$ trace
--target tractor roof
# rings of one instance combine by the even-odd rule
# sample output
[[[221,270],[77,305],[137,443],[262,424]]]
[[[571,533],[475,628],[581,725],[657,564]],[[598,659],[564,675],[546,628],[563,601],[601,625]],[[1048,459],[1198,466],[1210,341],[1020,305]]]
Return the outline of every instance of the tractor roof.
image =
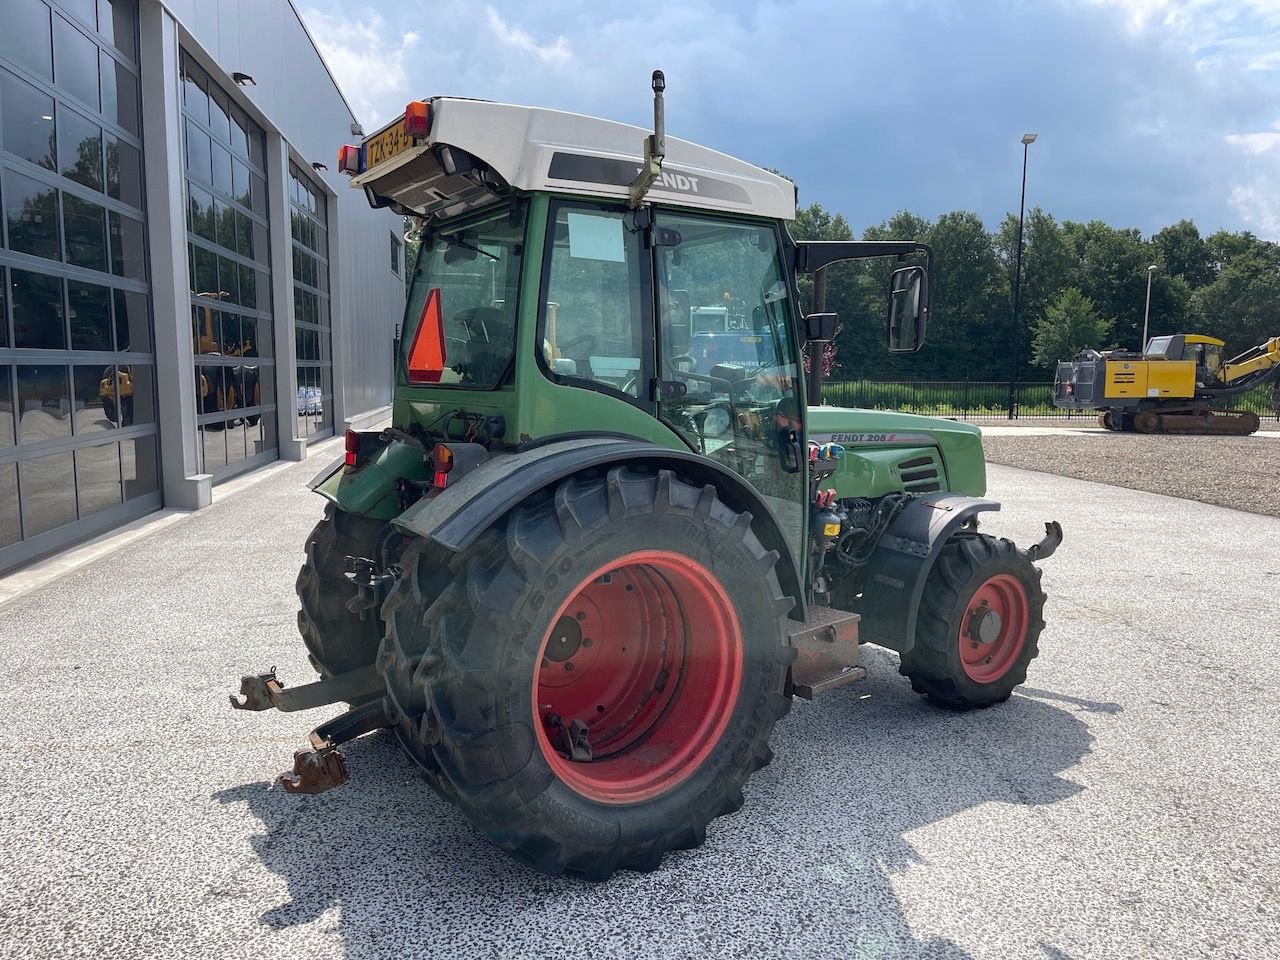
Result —
[[[502,187],[625,199],[642,165],[644,141],[651,131],[618,122],[548,109],[439,96],[429,101],[429,132],[412,146],[358,173],[352,185],[364,187],[375,204],[390,204],[421,216],[451,216],[491,202]],[[795,189],[791,181],[745,162],[688,141],[667,137],[663,173],[649,191],[648,198],[666,204],[790,220],[795,217]],[[403,121],[397,120],[365,140],[362,154],[372,159],[381,153],[370,145]]]

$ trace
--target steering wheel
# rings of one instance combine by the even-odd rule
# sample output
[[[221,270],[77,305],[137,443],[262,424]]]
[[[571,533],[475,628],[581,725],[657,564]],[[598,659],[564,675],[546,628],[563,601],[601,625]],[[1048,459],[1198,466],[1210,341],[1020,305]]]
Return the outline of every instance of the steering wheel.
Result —
[[[562,355],[590,355],[598,349],[598,339],[590,334],[582,334],[571,338],[563,343],[556,345]]]

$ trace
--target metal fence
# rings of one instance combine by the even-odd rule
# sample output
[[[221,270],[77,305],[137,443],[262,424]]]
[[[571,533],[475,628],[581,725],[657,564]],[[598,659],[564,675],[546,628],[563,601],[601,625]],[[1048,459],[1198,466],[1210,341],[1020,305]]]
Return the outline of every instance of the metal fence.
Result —
[[[828,381],[822,386],[823,401],[829,405],[890,410],[970,420],[1025,419],[1031,418],[1089,422],[1096,420],[1096,412],[1064,410],[1053,405],[1053,383],[1040,381],[1017,382],[1011,386],[1008,381],[877,381],[865,380]],[[1232,399],[1222,406],[1228,409],[1252,410],[1265,420],[1280,420],[1276,407],[1277,397],[1271,386],[1265,386]]]

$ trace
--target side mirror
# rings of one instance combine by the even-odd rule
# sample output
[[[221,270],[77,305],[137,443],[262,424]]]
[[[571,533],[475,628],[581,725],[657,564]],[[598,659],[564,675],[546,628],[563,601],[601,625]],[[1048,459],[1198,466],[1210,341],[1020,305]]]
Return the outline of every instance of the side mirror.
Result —
[[[837,327],[837,313],[817,313],[808,315],[804,319],[805,341],[830,341],[835,338]]]
[[[928,275],[920,265],[897,269],[892,276],[888,308],[887,329],[888,349],[891,353],[916,352],[924,345],[929,311],[929,294]]]

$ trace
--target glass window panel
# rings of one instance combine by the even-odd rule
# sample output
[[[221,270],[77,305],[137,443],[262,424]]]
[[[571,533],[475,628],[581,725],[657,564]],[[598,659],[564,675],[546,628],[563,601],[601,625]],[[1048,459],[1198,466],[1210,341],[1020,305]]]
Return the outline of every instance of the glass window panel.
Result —
[[[204,471],[210,473],[226,466],[225,423],[210,423],[200,427],[201,441],[203,449]]]
[[[74,434],[81,435],[104,432],[115,428],[120,422],[121,398],[126,392],[126,387],[115,366],[91,365],[76,365],[72,367],[74,407]]]
[[[60,172],[68,178],[100,191],[103,187],[102,131],[99,126],[76,112],[59,105],[58,112],[58,155]]]
[[[105,138],[106,180],[108,196],[138,208],[143,208],[143,198],[141,152],[131,145],[108,133]]]
[[[235,356],[240,352],[241,340],[241,316],[224,310],[221,314],[221,347],[220,352],[229,356]]]
[[[78,18],[91,30],[97,29],[97,4],[96,0],[60,0],[61,7],[67,12]]]
[[[21,538],[21,528],[19,516],[19,501],[17,483],[17,464],[0,464],[0,548],[18,542]]]
[[[10,170],[4,173],[4,199],[9,232],[9,246],[12,250],[56,260],[61,259],[61,249],[56,189]]]
[[[19,464],[22,516],[25,536],[29,538],[76,520],[75,480],[73,454],[68,452],[28,460]]]
[[[113,350],[110,314],[110,288],[69,279],[67,286],[72,349],[108,351]]]
[[[186,124],[186,167],[189,175],[194,177],[205,183],[212,183],[211,162],[211,147],[208,135],[189,121]]]
[[[264,265],[268,262],[269,245],[268,240],[268,231],[264,224],[254,221],[252,226],[253,234],[253,249],[255,253],[255,260]]]
[[[207,78],[203,70],[184,53],[182,57],[183,88],[184,94],[184,109],[191,116],[204,123],[208,123],[209,111],[207,89]]]
[[[67,349],[61,279],[47,275],[13,268],[10,271],[14,337],[14,347],[38,349]]]
[[[243,355],[258,357],[258,319],[244,315],[241,319],[241,335],[244,348]]]
[[[259,370],[261,396],[264,398],[263,402],[267,404],[273,404],[275,395],[275,378],[274,367],[264,365]],[[273,446],[275,442],[274,432],[271,438]]]
[[[233,160],[233,186],[232,197],[247,207],[251,206],[250,173],[249,168],[238,160]]]
[[[198,295],[216,298],[218,289],[217,272],[217,258],[215,254],[201,247],[193,245],[193,259],[194,263],[193,288],[192,292]]]
[[[154,423],[156,418],[155,370],[151,364],[132,364],[120,369],[124,375],[121,381],[122,412],[128,421],[123,425]]]
[[[267,204],[266,183],[264,179],[255,173],[251,173],[251,179],[252,209],[255,214],[265,218],[267,214]]]
[[[215,143],[212,146],[212,170],[213,176],[212,183],[216,191],[226,196],[233,196],[232,165],[232,159],[229,152],[221,146]]]
[[[20,423],[19,434],[21,443],[35,443],[51,439],[71,436],[71,405],[66,366],[17,366],[18,403]]]
[[[118,505],[123,502],[120,465],[120,454],[118,444],[110,443],[78,449],[75,453],[77,472],[77,487],[80,517],[84,518],[99,511]]]
[[[259,169],[265,169],[265,138],[262,130],[252,119],[246,118],[247,135],[249,151],[249,159],[251,164]]]
[[[136,59],[136,51],[134,11],[134,0],[98,0],[99,12],[99,29],[115,46],[120,51],[131,59]]]
[[[272,337],[272,322],[268,320],[258,318],[256,322],[255,355],[268,358],[274,356],[274,347]]]
[[[239,272],[239,280],[240,302],[244,307],[257,308],[257,303],[255,277],[256,271],[250,267],[241,264],[238,268]]]
[[[94,42],[68,21],[59,16],[54,18],[53,32],[54,36],[55,84],[92,107],[96,112],[100,107],[98,50]]]
[[[228,466],[234,466],[246,459],[246,425],[243,420],[229,422],[225,430],[225,435]]]
[[[54,100],[30,84],[14,76],[6,70],[0,69],[0,110],[3,114],[2,140],[5,151],[50,169],[55,169],[55,147]],[[8,31],[0,31],[1,37]]]
[[[211,81],[209,88],[210,127],[216,139],[224,143],[230,143],[231,136],[230,129],[230,108],[226,95],[218,86]]]
[[[12,447],[16,442],[16,422],[12,389],[12,375],[11,368],[7,366],[0,366],[0,447]]]
[[[114,289],[115,337],[116,349],[122,352],[150,352],[152,348],[146,296],[142,294]]]
[[[127,500],[158,491],[158,478],[156,458],[156,436],[147,436],[121,442],[121,460],[124,491]]]
[[[142,281],[146,281],[146,264],[144,250],[144,228],[142,222],[111,210],[108,217],[112,248],[112,272],[119,276]]]
[[[220,200],[214,199],[214,213],[216,229],[216,242],[221,246],[232,251],[236,251],[235,224],[235,211]]]
[[[236,250],[242,256],[253,259],[254,253],[254,232],[252,228],[252,221],[245,215],[236,211],[235,216]]]
[[[9,347],[9,327],[7,306],[9,286],[5,268],[0,266],[0,348]],[[0,390],[0,398],[4,397],[4,392]]]
[[[228,258],[219,257],[219,288],[220,298],[229,303],[239,303],[239,271],[236,263]]]
[[[0,54],[17,63],[30,69],[45,81],[52,81],[51,34],[50,9],[40,0],[6,0],[5,4],[3,29],[0,29]]]
[[[249,154],[248,147],[247,118],[243,111],[237,106],[232,103],[231,112],[230,141],[233,153],[242,158],[247,159]]]
[[[193,347],[196,354],[221,354],[221,312],[206,304],[199,303],[192,305]]]
[[[196,235],[208,240],[216,242],[216,226],[214,202],[212,194],[192,183],[188,183],[189,201],[189,230]]]
[[[102,114],[110,121],[114,122],[135,135],[139,134],[139,112],[138,79],[129,69],[104,52],[101,52]]]
[[[80,198],[68,193],[63,193],[64,228],[66,240],[66,263],[104,272],[107,268],[107,254],[105,208],[98,204]],[[119,215],[114,213],[112,217],[118,219]]]

